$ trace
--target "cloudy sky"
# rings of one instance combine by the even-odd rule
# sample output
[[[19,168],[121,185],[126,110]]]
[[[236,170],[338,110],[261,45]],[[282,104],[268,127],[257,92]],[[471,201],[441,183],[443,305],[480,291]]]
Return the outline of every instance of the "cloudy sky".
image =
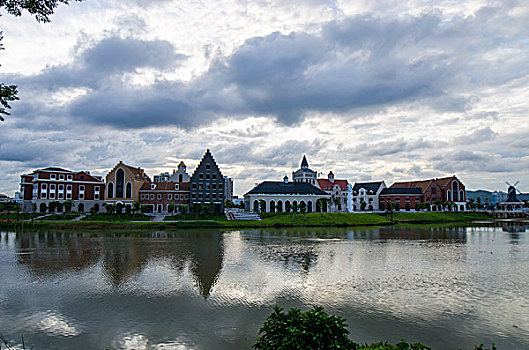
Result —
[[[119,161],[144,168],[151,175],[174,168],[181,159],[193,170],[206,148],[210,148],[223,173],[235,179],[235,194],[243,194],[262,180],[278,180],[298,168],[303,154],[307,155],[311,167],[325,175],[330,171],[351,181],[385,180],[388,185],[397,180],[457,175],[470,189],[505,189],[504,181],[520,181],[520,190],[529,192],[529,6],[526,1],[444,0],[375,1],[309,0],[87,0],[58,8],[50,24],[37,23],[28,13],[17,19],[4,13],[0,18],[5,50],[0,53],[0,82],[18,85],[21,100],[13,103],[12,115],[0,124],[0,193],[12,194],[18,189],[19,175],[44,166],[57,166],[104,175]]]

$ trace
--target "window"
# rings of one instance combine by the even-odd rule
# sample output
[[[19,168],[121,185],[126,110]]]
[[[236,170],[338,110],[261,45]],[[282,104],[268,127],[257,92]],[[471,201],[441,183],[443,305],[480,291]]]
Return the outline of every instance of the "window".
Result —
[[[186,194],[185,197],[186,201],[189,197],[188,194]]]
[[[199,184],[199,190],[202,190],[203,188],[203,184]]]
[[[405,201],[408,202],[410,201],[410,197],[405,197]]]
[[[197,187],[196,183],[193,183],[192,185],[192,189],[196,189]]]
[[[180,199],[183,200],[184,199],[184,195],[182,194],[180,194]],[[187,196],[186,194],[186,198],[187,200]]]
[[[199,180],[202,180],[203,178],[203,174],[201,173],[199,173]]]
[[[43,199],[46,199],[47,197],[47,184],[42,184],[41,187],[41,196],[39,196]],[[35,196],[33,197],[36,197],[36,193]]]
[[[55,184],[50,184],[49,200],[50,199],[55,199]]]
[[[154,194],[150,194],[150,199],[153,200],[155,199],[155,195]]]
[[[99,200],[100,198],[100,188],[99,186],[95,186],[94,189],[94,200]]]
[[[113,187],[114,187],[112,182],[109,182],[107,186],[107,198],[113,198]]]
[[[212,189],[216,189],[216,185],[214,182],[212,185]]]
[[[56,178],[56,174],[51,174],[50,177],[50,179],[55,180]]]
[[[223,189],[223,185],[221,184],[219,184],[218,187],[219,190],[222,190]]]
[[[399,202],[400,201],[400,197],[396,197],[396,202]]]
[[[432,188],[431,193],[432,194],[436,194],[436,188]]]
[[[60,184],[59,186],[58,184],[58,199],[64,199],[64,185]]]
[[[117,170],[116,175],[116,198],[123,198],[124,196],[124,172],[121,168]]]
[[[64,180],[65,179],[65,175],[64,174],[60,174],[59,177],[60,180]]]
[[[217,175],[216,174],[212,174],[212,179],[215,180],[217,179]]]
[[[207,173],[205,177],[207,181],[208,180],[210,179],[210,175],[208,174]]]
[[[172,194],[168,194],[168,200],[172,200]]]
[[[175,190],[179,190],[179,184],[175,184]]]
[[[73,175],[67,175],[67,181],[72,181],[73,179]]]
[[[130,182],[128,182],[126,186],[126,198],[132,198],[132,186]]]
[[[156,187],[156,184],[151,184],[151,188],[153,191]]]
[[[84,185],[80,185],[79,188],[79,200],[84,200],[84,195],[85,187]]]
[[[162,199],[162,195],[161,194],[157,194],[157,200],[161,200]]]
[[[209,170],[210,170],[210,164],[206,164],[206,169]]]

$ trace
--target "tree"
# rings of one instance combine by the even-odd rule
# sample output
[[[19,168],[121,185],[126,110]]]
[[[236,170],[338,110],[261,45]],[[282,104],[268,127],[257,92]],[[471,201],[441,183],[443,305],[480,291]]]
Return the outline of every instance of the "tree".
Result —
[[[73,200],[68,200],[64,202],[65,211],[68,213],[70,213],[72,208],[74,204]]]
[[[50,22],[50,17],[54,12],[55,8],[61,3],[68,4],[70,0],[0,0],[0,9],[5,9],[8,14],[16,16],[21,16],[23,11],[26,11],[35,16],[37,22]],[[0,121],[4,121],[3,115],[11,115],[7,110],[11,109],[10,102],[12,102],[19,99],[17,95],[18,91],[16,85],[6,85],[0,82]],[[0,50],[3,50],[3,46],[1,42],[3,38],[2,32],[0,32]],[[74,0],[78,2],[83,0]]]
[[[367,204],[363,199],[361,202],[361,211],[365,211],[365,209]]]
[[[317,306],[310,310],[303,312],[296,308],[291,309],[286,313],[277,305],[271,315],[269,315],[259,332],[259,336],[256,343],[253,347],[258,350],[295,349],[302,349],[306,350],[315,349],[354,349],[354,344],[349,337],[349,332],[343,318],[327,314],[322,307]]]
[[[133,202],[132,211],[133,209],[133,214],[137,214],[140,210],[141,209],[141,205],[140,201],[137,200]]]
[[[307,209],[307,207],[306,203],[302,201],[299,206],[300,211],[301,213],[305,213]]]
[[[175,203],[171,202],[172,203],[168,203],[167,208],[167,209],[169,213],[173,213],[175,211],[176,205]]]

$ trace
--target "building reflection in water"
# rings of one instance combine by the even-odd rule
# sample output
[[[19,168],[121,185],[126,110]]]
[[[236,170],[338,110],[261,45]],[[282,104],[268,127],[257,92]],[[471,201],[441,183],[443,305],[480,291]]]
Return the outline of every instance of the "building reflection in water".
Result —
[[[16,234],[16,242],[18,263],[26,267],[29,275],[38,279],[61,274],[75,273],[96,265],[101,261],[102,271],[105,278],[113,288],[119,288],[132,279],[136,279],[145,269],[149,262],[161,258],[169,261],[170,268],[180,275],[187,265],[194,279],[194,284],[200,295],[207,298],[216,284],[222,271],[224,254],[223,234],[219,232],[209,232],[178,233],[155,232],[147,235],[95,235],[52,233]]]

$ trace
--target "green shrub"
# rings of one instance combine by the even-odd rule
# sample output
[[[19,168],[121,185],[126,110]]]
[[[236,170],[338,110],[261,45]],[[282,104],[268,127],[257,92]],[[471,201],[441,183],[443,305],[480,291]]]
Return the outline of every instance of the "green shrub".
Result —
[[[288,313],[284,313],[280,307],[276,306],[273,313],[269,316],[260,330],[258,338],[254,348],[260,350],[291,350],[298,349],[303,350],[322,349],[354,349],[354,343],[348,338],[349,331],[346,329],[345,320],[339,317],[328,315],[322,307],[315,307],[311,310],[303,312],[295,308],[289,310]]]

